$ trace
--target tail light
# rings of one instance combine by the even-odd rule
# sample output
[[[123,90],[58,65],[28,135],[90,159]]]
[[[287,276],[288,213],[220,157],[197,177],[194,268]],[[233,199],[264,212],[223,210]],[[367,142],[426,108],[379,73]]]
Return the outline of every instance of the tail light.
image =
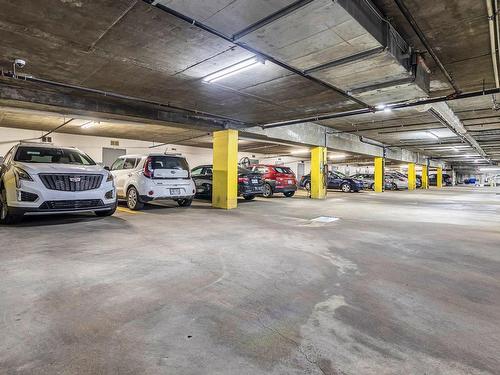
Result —
[[[238,179],[238,183],[247,183],[249,182],[249,178],[245,177],[239,177]]]
[[[149,178],[153,178],[153,176],[152,161],[151,157],[148,157],[145,162],[144,164],[143,173],[145,177]]]
[[[403,182],[406,180],[400,177],[399,179],[398,177],[399,181],[403,181]]]

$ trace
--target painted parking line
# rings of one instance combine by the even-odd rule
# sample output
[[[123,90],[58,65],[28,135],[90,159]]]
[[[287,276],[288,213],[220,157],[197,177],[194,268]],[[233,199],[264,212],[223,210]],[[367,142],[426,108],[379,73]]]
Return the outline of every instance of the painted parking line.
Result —
[[[138,211],[134,211],[124,207],[117,207],[117,211],[122,212],[123,212],[131,214],[139,214],[143,212]]]

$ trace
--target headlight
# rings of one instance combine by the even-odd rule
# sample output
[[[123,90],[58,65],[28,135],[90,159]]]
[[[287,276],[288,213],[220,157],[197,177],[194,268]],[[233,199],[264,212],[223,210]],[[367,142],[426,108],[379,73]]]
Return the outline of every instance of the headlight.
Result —
[[[33,181],[32,177],[24,170],[23,169],[18,167],[14,167],[14,173],[16,180],[16,187],[19,188],[20,188],[20,181],[23,180],[29,181]]]
[[[112,182],[114,179],[113,175],[109,172],[108,171],[108,176],[106,182]]]

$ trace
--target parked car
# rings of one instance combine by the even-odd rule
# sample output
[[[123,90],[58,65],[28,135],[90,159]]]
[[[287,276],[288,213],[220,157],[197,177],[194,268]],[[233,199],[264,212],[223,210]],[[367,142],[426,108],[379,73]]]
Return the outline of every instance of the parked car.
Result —
[[[443,174],[442,177],[442,182],[443,186],[452,186],[452,178],[451,176],[447,174]],[[429,174],[429,185],[432,186],[437,186],[437,174]]]
[[[75,148],[57,146],[45,143],[21,143],[14,146],[6,155],[0,169],[0,223],[7,224],[12,224],[20,221],[24,215],[44,213],[60,213],[92,211],[98,216],[110,216],[116,211],[116,195],[113,177],[110,173],[96,163],[86,154]]]
[[[283,193],[285,197],[292,197],[297,189],[297,182],[296,177],[292,170],[289,167],[273,165],[256,164],[256,165],[251,166],[251,170],[262,174],[264,181],[264,187],[263,196],[267,198],[272,196],[275,193]]]
[[[184,157],[177,155],[154,153],[144,155],[125,155],[118,158],[113,164],[111,168],[111,172],[115,179],[116,188],[118,199],[126,199],[128,208],[135,210],[139,210],[143,208],[145,203],[158,200],[173,200],[177,202],[179,206],[190,206],[196,191],[194,183],[190,175],[189,165]]]
[[[329,171],[328,174],[328,180],[327,189],[336,189],[341,190],[344,192],[358,192],[363,189],[363,181],[346,176],[340,172],[336,171]],[[309,191],[311,186],[310,178],[310,174],[302,176],[299,186]]]
[[[395,190],[408,189],[408,177],[400,172],[394,171],[387,171],[385,174],[385,178],[389,183],[391,186],[391,190]]]
[[[255,198],[255,196],[263,194],[264,186],[264,181],[261,174],[238,166],[238,195],[247,200],[251,200]],[[212,165],[201,165],[203,166],[198,166],[192,169],[191,174],[196,186],[196,196],[200,198],[211,199],[212,195],[213,167]]]
[[[374,175],[372,174],[357,174],[350,177],[353,179],[358,180],[363,182],[363,188],[366,189],[374,190]],[[385,189],[389,190],[393,188],[393,186],[391,182],[386,177],[385,182]]]

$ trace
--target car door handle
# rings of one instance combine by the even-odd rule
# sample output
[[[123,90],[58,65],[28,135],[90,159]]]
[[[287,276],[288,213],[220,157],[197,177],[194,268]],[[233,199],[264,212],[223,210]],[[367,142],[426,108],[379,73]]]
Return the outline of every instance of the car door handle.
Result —
[[[130,173],[129,172],[128,177],[131,177],[133,175]]]

